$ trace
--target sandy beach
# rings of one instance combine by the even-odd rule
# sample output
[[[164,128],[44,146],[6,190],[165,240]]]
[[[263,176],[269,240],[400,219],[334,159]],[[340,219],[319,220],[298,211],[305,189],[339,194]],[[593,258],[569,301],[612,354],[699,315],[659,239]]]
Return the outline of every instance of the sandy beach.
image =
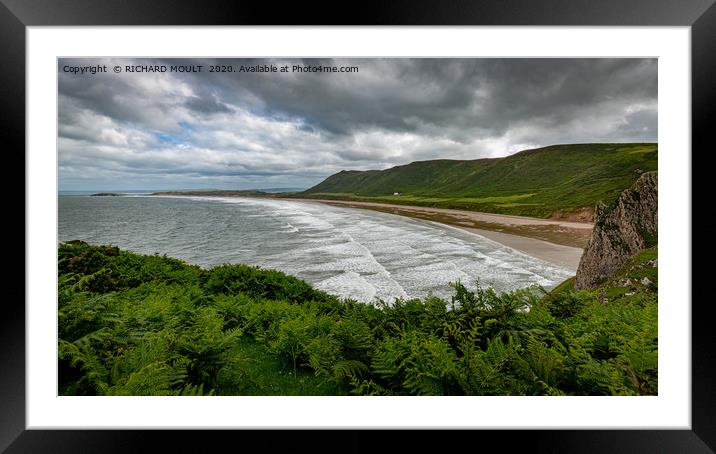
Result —
[[[531,256],[559,265],[576,272],[583,252],[583,248],[562,245],[553,243],[538,239],[495,231],[465,227],[456,227],[464,230],[481,235],[492,240],[508,246]]]
[[[380,203],[318,199],[304,199],[286,198],[285,200],[321,203],[337,206],[343,206],[381,211],[449,225],[471,233],[478,234],[532,256],[576,271],[583,251],[593,228],[593,223],[587,223],[551,220],[509,215],[417,206],[395,205]]]

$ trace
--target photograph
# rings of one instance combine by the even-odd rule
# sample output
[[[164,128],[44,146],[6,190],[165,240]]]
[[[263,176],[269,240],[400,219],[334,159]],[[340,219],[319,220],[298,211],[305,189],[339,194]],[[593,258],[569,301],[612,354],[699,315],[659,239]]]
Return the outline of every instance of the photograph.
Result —
[[[658,289],[658,57],[521,58],[425,57],[57,57],[57,365],[57,396],[354,396],[570,396],[659,396]]]

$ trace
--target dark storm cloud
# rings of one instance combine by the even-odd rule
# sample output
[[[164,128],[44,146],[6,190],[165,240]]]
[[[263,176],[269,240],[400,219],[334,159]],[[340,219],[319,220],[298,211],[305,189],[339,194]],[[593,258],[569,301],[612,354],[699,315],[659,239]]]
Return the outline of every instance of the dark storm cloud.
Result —
[[[558,123],[591,106],[616,100],[623,105],[631,100],[656,99],[656,60],[612,59],[581,60],[567,59],[381,59],[354,60],[318,61],[319,64],[357,64],[361,70],[358,74],[267,75],[237,76],[229,74],[221,74],[215,82],[232,101],[250,104],[259,111],[276,111],[303,118],[309,123],[333,133],[350,134],[357,129],[373,127],[397,131],[413,132],[422,128],[451,128],[454,133],[465,128],[500,134],[507,130],[510,124],[536,118],[550,119],[549,123]],[[306,60],[301,62],[287,60],[291,64],[317,64]]]
[[[103,169],[110,169],[118,184],[131,185],[133,176],[148,172],[173,177],[178,187],[219,185],[235,187],[257,183],[262,177],[270,186],[309,185],[341,169],[383,168],[416,160],[440,158],[470,159],[506,155],[522,149],[556,143],[657,141],[657,60],[653,59],[272,59],[261,60],[151,59],[65,59],[58,64],[87,65],[202,65],[202,73],[109,73],[90,76],[59,72],[60,178],[64,186],[83,185]],[[213,65],[296,65],[357,66],[358,73],[208,73],[208,66]]]

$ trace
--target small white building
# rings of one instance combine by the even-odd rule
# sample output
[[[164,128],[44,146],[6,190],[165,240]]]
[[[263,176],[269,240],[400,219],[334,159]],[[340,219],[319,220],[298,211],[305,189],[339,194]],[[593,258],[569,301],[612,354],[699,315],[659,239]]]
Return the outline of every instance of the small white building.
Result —
[[[398,192],[394,192],[393,194],[394,196],[398,196],[401,194]]]

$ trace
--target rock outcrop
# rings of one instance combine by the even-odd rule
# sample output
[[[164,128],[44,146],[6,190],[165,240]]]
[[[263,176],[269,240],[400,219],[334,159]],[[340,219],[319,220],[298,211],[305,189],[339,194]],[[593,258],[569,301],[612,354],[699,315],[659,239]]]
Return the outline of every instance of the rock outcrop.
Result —
[[[658,188],[656,172],[646,172],[630,188],[622,192],[613,205],[609,207],[599,202],[595,210],[595,225],[590,239],[580,261],[576,276],[574,288],[579,289],[591,288],[608,278],[612,277],[622,264],[642,250],[657,244],[658,234]]]
[[[559,210],[552,213],[549,219],[554,220],[574,222],[594,222],[594,210],[590,208],[583,207],[575,210],[566,212]]]

